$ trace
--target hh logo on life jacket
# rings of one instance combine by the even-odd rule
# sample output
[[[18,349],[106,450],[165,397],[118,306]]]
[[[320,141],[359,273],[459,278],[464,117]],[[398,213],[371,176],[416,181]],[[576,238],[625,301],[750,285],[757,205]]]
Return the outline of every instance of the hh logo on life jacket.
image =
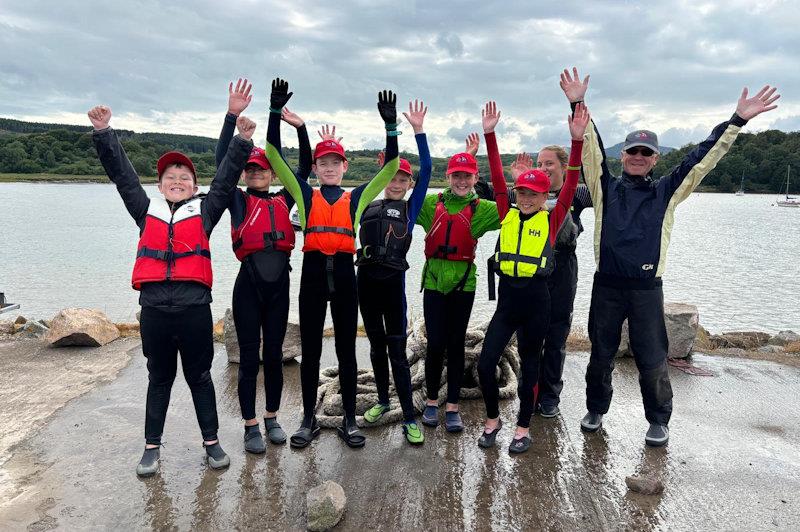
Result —
[[[386,210],[386,214],[391,217],[400,218],[400,211],[392,208]]]
[[[654,266],[653,264],[643,264],[642,266],[642,270],[647,271],[653,270]]]
[[[537,237],[540,237],[541,235],[541,231],[539,230],[530,229],[528,230],[529,236]]]

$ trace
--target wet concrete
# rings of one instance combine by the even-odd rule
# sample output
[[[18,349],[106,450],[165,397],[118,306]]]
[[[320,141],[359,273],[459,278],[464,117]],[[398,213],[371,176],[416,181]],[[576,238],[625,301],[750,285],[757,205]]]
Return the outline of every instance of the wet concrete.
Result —
[[[160,475],[141,481],[133,473],[142,448],[142,426],[146,373],[143,356],[137,355],[117,379],[69,403],[35,434],[23,440],[3,467],[4,491],[14,489],[15,497],[0,507],[0,527],[11,529],[243,529],[304,529],[305,491],[329,478],[343,485],[349,502],[339,529],[519,530],[702,529],[798,529],[800,523],[800,432],[798,428],[800,369],[768,362],[696,356],[695,363],[714,372],[714,377],[698,377],[671,370],[676,405],[668,448],[648,449],[643,442],[645,428],[635,368],[630,360],[621,361],[615,374],[615,398],[601,432],[585,436],[578,427],[583,412],[583,375],[588,358],[584,353],[567,357],[561,416],[551,420],[533,419],[533,446],[526,455],[511,457],[506,450],[512,435],[516,401],[502,402],[501,414],[507,425],[498,436],[498,447],[486,452],[476,446],[483,413],[481,401],[464,401],[465,434],[449,436],[443,428],[425,429],[426,445],[416,449],[405,444],[399,425],[368,429],[368,445],[362,450],[347,449],[332,431],[326,431],[306,450],[270,446],[265,456],[246,455],[242,450],[235,366],[228,367],[221,346],[214,363],[223,445],[231,456],[231,469],[219,473],[206,468],[189,392],[180,376],[176,382],[165,433]],[[281,423],[290,434],[297,427],[300,410],[299,365],[287,364]],[[640,473],[656,476],[666,484],[664,494],[649,497],[627,491],[624,476]],[[359,341],[359,360],[366,364],[366,343]],[[323,365],[334,364],[329,340]]]

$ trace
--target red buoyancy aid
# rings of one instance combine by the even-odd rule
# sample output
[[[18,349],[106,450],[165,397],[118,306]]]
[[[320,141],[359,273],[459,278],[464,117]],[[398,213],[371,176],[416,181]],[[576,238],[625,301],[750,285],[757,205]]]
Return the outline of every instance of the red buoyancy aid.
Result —
[[[456,214],[449,214],[444,204],[441,192],[438,198],[431,228],[425,238],[425,258],[436,258],[448,260],[474,262],[478,240],[474,238],[471,232],[472,217],[477,207],[478,199],[472,201]]]
[[[303,252],[312,251],[319,251],[326,255],[332,256],[339,252],[355,254],[355,234],[353,228],[353,223],[350,212],[350,191],[344,191],[341,196],[332,206],[328,203],[319,189],[315,188],[313,192],[310,212],[304,232],[305,238]]]
[[[245,220],[237,227],[232,227],[231,234],[233,245],[233,250],[237,258],[242,262],[248,255],[261,251],[272,249],[290,254],[295,245],[295,235],[290,219],[288,206],[283,195],[278,194],[268,199],[244,192],[246,201]]]
[[[142,283],[168,281],[191,281],[200,283],[211,288],[213,279],[208,236],[204,230],[201,215],[201,198],[193,198],[182,205],[173,213],[165,198],[152,198],[149,204],[143,230],[140,237],[132,277],[133,289],[140,290]]]

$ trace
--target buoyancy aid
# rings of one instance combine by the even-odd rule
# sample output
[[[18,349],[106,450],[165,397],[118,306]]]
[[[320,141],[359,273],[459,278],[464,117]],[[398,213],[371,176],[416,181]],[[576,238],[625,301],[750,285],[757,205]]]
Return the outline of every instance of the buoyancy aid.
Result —
[[[444,204],[441,192],[438,198],[431,228],[425,238],[425,258],[438,258],[448,260],[474,262],[478,240],[473,237],[471,230],[471,222],[479,201],[479,198],[472,201],[456,214],[449,214]]]
[[[549,215],[546,210],[540,211],[526,220],[520,219],[520,211],[516,208],[511,208],[501,223],[500,234],[498,238],[495,254],[489,260],[489,272],[495,272],[499,272],[510,277],[521,278],[530,278],[536,276],[546,277],[550,275],[554,267],[553,252],[549,237]],[[489,299],[494,300],[494,274],[490,273],[489,278]]]
[[[350,192],[346,191],[342,193],[341,197],[332,205],[326,200],[319,189],[315,187],[313,191],[311,207],[304,233],[305,237],[303,252],[312,251],[319,251],[326,255],[332,256],[339,252],[355,254],[355,234],[353,230],[353,224],[350,212]]]
[[[142,283],[166,281],[191,281],[200,283],[211,288],[213,279],[208,236],[203,227],[201,212],[201,198],[190,199],[173,212],[168,202],[162,198],[151,198],[139,242],[132,277],[133,288],[139,290]]]
[[[284,196],[280,194],[267,198],[263,198],[244,192],[246,203],[245,220],[237,227],[232,227],[231,234],[233,245],[233,250],[237,258],[242,262],[248,255],[265,250],[275,250],[290,254],[295,244],[295,237],[289,214],[289,210]]]
[[[361,266],[373,264],[379,264],[389,268],[404,271],[410,267],[405,259],[411,244],[411,234],[408,229],[408,203],[404,200],[393,200],[383,199],[374,201],[368,205],[361,218],[359,229],[359,236],[362,247],[357,251],[357,265]]]

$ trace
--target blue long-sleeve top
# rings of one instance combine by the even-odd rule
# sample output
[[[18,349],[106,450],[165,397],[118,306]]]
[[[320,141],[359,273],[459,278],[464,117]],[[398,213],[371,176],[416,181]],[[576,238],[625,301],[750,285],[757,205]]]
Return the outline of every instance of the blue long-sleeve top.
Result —
[[[412,233],[418,216],[425,198],[429,184],[432,171],[432,162],[425,133],[420,133],[415,135],[419,155],[420,165],[419,174],[412,193],[408,201],[408,216],[409,220],[408,227],[409,234]]]

